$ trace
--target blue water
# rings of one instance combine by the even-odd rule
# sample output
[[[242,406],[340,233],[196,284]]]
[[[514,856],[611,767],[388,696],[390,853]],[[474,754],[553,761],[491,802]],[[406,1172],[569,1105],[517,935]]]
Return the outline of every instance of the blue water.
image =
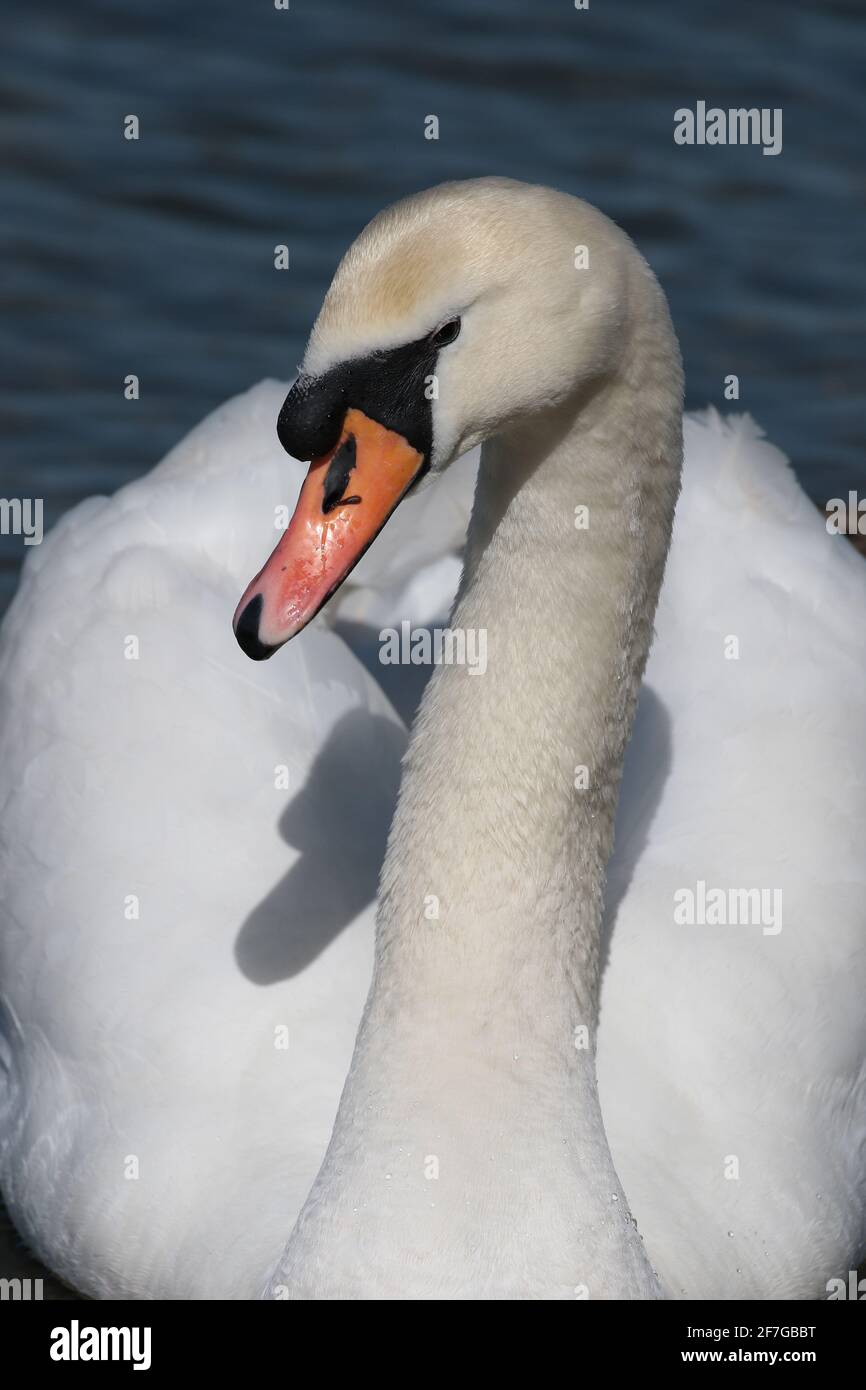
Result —
[[[294,0],[287,14],[266,1],[187,0],[6,2],[4,18],[3,140],[6,169],[2,239],[5,270],[0,335],[7,364],[0,393],[4,438],[0,496],[44,496],[48,521],[92,491],[111,490],[149,467],[211,407],[266,375],[290,375],[339,254],[375,209],[411,191],[446,178],[498,173],[556,185],[598,203],[636,238],[665,284],[685,354],[689,405],[719,404],[726,374],[740,376],[741,402],[788,453],[816,501],[866,485],[864,358],[864,137],[864,3],[593,0],[585,13],[560,0]],[[784,150],[774,159],[751,147],[677,147],[672,138],[674,109],[696,103],[783,108]],[[8,600],[24,546],[13,537],[0,539],[0,606]],[[122,378],[133,371],[141,378],[141,401],[123,400]],[[275,272],[272,247],[290,245],[292,270]],[[140,116],[141,140],[122,139],[123,116]],[[424,116],[440,117],[439,142],[423,139]]]

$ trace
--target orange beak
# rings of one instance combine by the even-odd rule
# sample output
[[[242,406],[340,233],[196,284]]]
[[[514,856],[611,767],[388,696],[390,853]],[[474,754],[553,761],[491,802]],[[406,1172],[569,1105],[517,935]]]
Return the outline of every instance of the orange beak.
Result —
[[[238,643],[251,659],[264,660],[310,622],[364,554],[423,467],[424,457],[401,436],[377,423],[355,408],[347,410],[340,438],[332,452],[312,461],[290,523],[268,561],[246,589],[235,612],[233,624]]]

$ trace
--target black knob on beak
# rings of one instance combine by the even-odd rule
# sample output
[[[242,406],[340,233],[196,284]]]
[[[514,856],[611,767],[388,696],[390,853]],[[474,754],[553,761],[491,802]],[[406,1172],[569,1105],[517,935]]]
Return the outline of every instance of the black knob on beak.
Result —
[[[343,371],[339,368],[320,377],[300,376],[289,392],[279,414],[277,425],[277,434],[284,449],[298,460],[307,461],[329,452],[338,442],[347,407],[346,382],[342,379]]]

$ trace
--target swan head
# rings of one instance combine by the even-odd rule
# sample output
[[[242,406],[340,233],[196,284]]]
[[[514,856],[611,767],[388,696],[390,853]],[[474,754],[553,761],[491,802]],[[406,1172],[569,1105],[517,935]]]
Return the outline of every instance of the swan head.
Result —
[[[625,234],[591,206],[554,190],[493,178],[441,185],[385,209],[368,224],[341,261],[312,330],[300,372],[279,414],[278,435],[289,454],[312,462],[291,523],[269,561],[246,589],[234,617],[236,637],[247,654],[258,660],[268,656],[309,622],[347,575],[409,490],[439,473],[470,448],[560,405],[588,384],[616,369],[623,347],[633,286],[653,279]]]

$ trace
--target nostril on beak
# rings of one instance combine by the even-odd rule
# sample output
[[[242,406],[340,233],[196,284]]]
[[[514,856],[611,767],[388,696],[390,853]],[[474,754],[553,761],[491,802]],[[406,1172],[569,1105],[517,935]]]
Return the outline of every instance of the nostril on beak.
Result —
[[[263,606],[263,594],[258,594],[246,605],[235,626],[235,635],[241,648],[248,657],[258,661],[268,659],[278,648],[264,643],[259,639],[259,628]]]

